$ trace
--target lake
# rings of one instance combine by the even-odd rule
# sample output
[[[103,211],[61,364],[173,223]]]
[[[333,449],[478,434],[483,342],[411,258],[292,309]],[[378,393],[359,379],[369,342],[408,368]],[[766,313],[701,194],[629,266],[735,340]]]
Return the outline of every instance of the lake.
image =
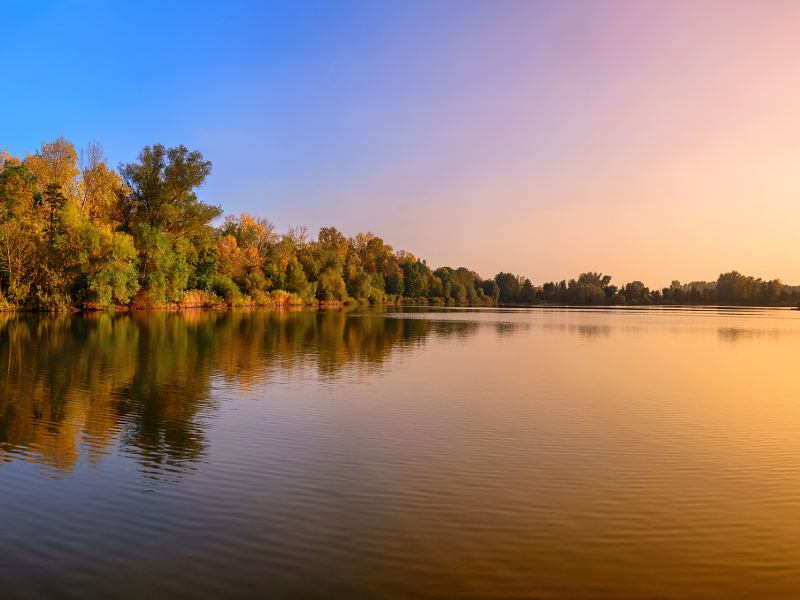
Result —
[[[0,585],[2,598],[545,598],[586,599],[800,598],[800,311],[756,309],[673,309],[577,310],[541,309],[386,309],[382,311],[200,312],[74,316],[0,315]]]

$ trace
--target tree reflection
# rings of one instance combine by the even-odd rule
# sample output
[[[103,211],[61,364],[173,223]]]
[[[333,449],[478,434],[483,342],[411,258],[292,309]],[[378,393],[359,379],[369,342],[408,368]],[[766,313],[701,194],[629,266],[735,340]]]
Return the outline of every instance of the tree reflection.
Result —
[[[421,319],[402,319],[378,312],[351,314],[344,311],[268,311],[101,314],[85,316],[21,315],[0,314],[0,459],[10,461],[20,456],[60,471],[70,471],[81,457],[90,462],[98,462],[116,447],[136,458],[146,472],[184,466],[201,458],[207,447],[204,415],[215,409],[211,387],[215,378],[244,390],[282,375],[310,370],[321,379],[338,377],[344,370],[379,367],[396,351],[423,343],[430,336],[465,336],[476,330],[476,323],[445,323]]]

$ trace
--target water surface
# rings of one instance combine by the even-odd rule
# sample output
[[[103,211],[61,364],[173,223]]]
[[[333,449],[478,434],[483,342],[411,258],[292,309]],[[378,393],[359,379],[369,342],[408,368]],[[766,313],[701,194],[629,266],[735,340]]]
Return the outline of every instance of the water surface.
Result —
[[[786,310],[678,309],[626,310],[420,310],[255,312],[64,316],[0,315],[0,587],[3,598],[259,597],[294,598],[800,598],[800,313]]]

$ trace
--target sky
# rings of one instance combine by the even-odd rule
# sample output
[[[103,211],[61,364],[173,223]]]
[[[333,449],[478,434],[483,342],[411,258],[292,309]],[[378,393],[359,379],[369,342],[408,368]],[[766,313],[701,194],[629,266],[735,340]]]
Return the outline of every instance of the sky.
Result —
[[[589,270],[612,274],[617,284],[636,279],[659,288],[673,280],[708,280],[729,269],[800,284],[800,2],[778,2],[509,1],[215,2],[1,1],[0,147],[20,156],[61,135],[81,146],[98,140],[112,164],[134,161],[142,146],[159,143],[199,149],[215,166],[199,197],[232,213],[248,212],[269,218],[280,228],[335,226],[348,235],[367,230],[437,266],[467,266],[488,277],[501,270],[528,275],[536,283],[567,278]]]

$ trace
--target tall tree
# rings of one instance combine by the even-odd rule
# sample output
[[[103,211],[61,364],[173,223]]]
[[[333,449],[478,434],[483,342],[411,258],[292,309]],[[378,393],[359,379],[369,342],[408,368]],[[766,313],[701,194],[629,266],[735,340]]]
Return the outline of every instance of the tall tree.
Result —
[[[51,142],[42,144],[40,148],[35,154],[27,156],[24,162],[36,179],[37,191],[43,195],[48,188],[60,188],[62,194],[69,199],[76,199],[78,194],[76,177],[79,173],[78,162],[78,155],[73,144],[62,137]]]
[[[108,167],[102,148],[99,143],[90,143],[80,154],[80,173],[78,183],[78,193],[80,210],[95,222],[109,223],[112,219],[114,204],[118,195],[122,189],[122,181],[118,174]]]
[[[139,162],[120,165],[120,174],[125,185],[119,196],[119,211],[122,217],[121,221],[125,227],[131,229],[138,224],[145,224],[174,239],[190,234],[222,214],[219,207],[206,204],[198,200],[195,190],[203,184],[211,170],[211,162],[204,159],[200,151],[190,151],[183,145],[167,149],[162,144],[144,147],[138,157]]]
[[[180,299],[190,276],[191,269],[190,262],[196,261],[199,251],[192,243],[193,237],[201,235],[211,221],[222,213],[220,208],[201,202],[194,191],[204,183],[211,170],[211,162],[205,160],[200,152],[190,151],[183,145],[167,149],[162,145],[146,146],[138,156],[138,162],[119,165],[119,169],[124,185],[118,196],[116,218],[124,230],[133,235],[139,256],[140,270],[139,280],[148,304]]]

